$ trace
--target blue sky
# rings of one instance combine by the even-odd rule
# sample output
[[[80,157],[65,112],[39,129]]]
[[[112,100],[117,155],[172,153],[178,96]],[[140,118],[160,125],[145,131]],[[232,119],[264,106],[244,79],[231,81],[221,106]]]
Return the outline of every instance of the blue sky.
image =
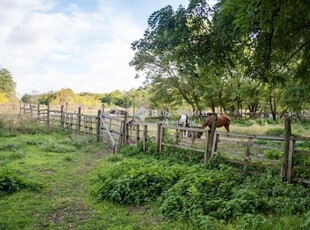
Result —
[[[6,68],[11,72],[14,80],[17,84],[17,92],[21,95],[28,93],[41,93],[59,90],[63,88],[71,88],[75,93],[84,92],[103,93],[118,89],[127,90],[141,86],[143,79],[134,79],[135,73],[134,69],[128,65],[134,54],[130,47],[130,43],[142,37],[143,33],[146,28],[148,16],[155,11],[167,5],[172,5],[175,9],[180,5],[187,6],[189,0],[0,0],[0,68]]]

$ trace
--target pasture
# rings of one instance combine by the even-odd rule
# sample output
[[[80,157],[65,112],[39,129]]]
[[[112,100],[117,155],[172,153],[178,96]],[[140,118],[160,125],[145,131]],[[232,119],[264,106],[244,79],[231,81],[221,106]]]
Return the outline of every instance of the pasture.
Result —
[[[194,163],[184,164],[185,160],[179,161],[165,152],[159,158],[154,148],[149,148],[147,153],[142,152],[141,147],[126,146],[113,156],[104,144],[97,142],[96,137],[74,134],[51,129],[46,133],[41,127],[28,125],[26,129],[21,128],[15,132],[0,131],[0,184],[1,188],[0,199],[1,212],[0,219],[0,229],[200,229],[262,229],[283,229],[283,225],[289,229],[308,229],[310,222],[309,203],[309,188],[299,185],[290,185],[281,182],[270,174],[266,177],[245,177],[234,168],[213,162],[208,169]]]
[[[151,226],[158,228],[165,226],[179,226],[172,222],[164,220],[149,210],[148,206],[138,207],[133,206],[127,207],[112,204],[108,202],[98,202],[91,194],[93,178],[98,167],[105,167],[107,160],[106,156],[110,153],[102,143],[97,143],[96,138],[65,133],[54,133],[46,134],[36,129],[32,134],[9,133],[1,131],[0,140],[0,205],[1,209],[0,220],[0,229],[145,229]],[[7,190],[5,184],[12,185]]]

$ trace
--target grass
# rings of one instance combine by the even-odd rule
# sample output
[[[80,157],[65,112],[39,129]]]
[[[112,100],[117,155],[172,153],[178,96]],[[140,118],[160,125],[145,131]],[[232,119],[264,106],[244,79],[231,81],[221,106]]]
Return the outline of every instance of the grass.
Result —
[[[188,223],[173,221],[165,218],[160,215],[155,207],[151,204],[140,206],[123,206],[112,204],[106,201],[97,202],[91,193],[93,183],[99,169],[120,160],[125,156],[119,155],[111,155],[106,146],[98,143],[92,138],[81,136],[63,133],[44,134],[38,131],[31,135],[15,133],[13,136],[8,133],[0,134],[0,167],[13,172],[18,175],[35,189],[27,188],[9,195],[0,196],[0,229],[131,229],[195,229],[192,225]],[[284,216],[273,220],[273,229],[283,229],[283,225],[288,229],[296,229],[300,224],[302,217],[294,216]],[[250,127],[242,127],[232,123],[231,132],[250,132],[257,131],[257,135],[263,135],[269,128],[275,128],[275,125],[254,125]],[[238,229],[247,228],[247,219],[242,219],[223,225],[222,229]],[[304,133],[309,132],[304,127],[297,126]],[[267,227],[264,229],[272,229]]]
[[[107,202],[97,202],[91,194],[91,184],[97,168],[109,163],[108,156],[110,152],[102,145],[87,137],[73,136],[73,141],[65,133],[59,134],[42,134],[38,135],[20,134],[13,137],[0,137],[0,142],[3,147],[0,151],[0,166],[13,172],[31,184],[40,185],[40,190],[25,189],[10,195],[0,196],[1,213],[0,218],[0,229],[192,229],[188,224],[169,221],[158,215],[151,206],[125,207],[111,204]],[[7,146],[15,146],[10,148]]]

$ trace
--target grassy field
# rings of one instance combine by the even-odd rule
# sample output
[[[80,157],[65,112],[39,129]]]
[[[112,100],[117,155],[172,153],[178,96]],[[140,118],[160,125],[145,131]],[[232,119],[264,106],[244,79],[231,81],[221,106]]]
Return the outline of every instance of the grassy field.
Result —
[[[41,134],[31,135],[19,134],[15,136],[0,137],[0,164],[1,170],[17,176],[31,186],[12,194],[7,194],[0,196],[0,229],[151,229],[170,229],[188,229],[187,225],[167,221],[154,212],[152,208],[147,206],[139,207],[124,207],[104,202],[97,202],[91,194],[91,182],[99,165],[104,166],[108,155],[110,154],[102,144],[98,144],[92,138],[63,134]]]
[[[31,134],[27,134],[0,132],[0,224],[0,229],[197,229],[190,224],[179,221],[173,221],[162,216],[154,204],[134,205],[118,205],[102,200],[98,202],[93,194],[95,181],[99,172],[108,167],[115,160],[123,159],[125,157],[117,154],[113,156],[107,147],[90,137],[60,132],[47,134],[43,132],[35,132]],[[304,219],[304,215],[271,217],[268,229],[282,229],[288,225],[288,229],[296,229]],[[228,222],[219,223],[220,229],[242,229],[261,229],[259,228],[249,228],[245,218],[241,222],[235,220]],[[6,185],[1,179],[1,175],[7,175],[16,185],[17,191],[10,190],[9,194],[1,193],[1,189]],[[263,135],[269,128],[279,128],[283,126],[257,126],[257,135]],[[232,124],[232,128],[239,132],[245,132],[245,130],[255,130],[256,124],[251,128]],[[309,131],[298,125],[294,130],[301,130],[304,135]],[[253,220],[261,227],[263,219],[258,218]],[[21,180],[22,184],[18,184]]]

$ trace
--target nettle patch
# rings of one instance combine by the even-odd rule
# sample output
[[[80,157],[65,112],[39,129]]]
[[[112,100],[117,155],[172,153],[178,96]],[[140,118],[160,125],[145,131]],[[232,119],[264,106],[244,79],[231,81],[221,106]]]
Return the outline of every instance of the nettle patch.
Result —
[[[33,191],[38,191],[41,189],[42,185],[35,183],[26,181],[15,173],[8,169],[5,168],[0,170],[0,197],[6,195],[12,194],[19,191],[23,189],[27,189]]]
[[[107,200],[117,204],[134,205],[138,205],[155,201],[161,213],[167,217],[178,220],[187,220],[191,222],[198,228],[216,228],[220,224],[233,219],[243,220],[246,225],[250,224],[246,219],[251,219],[254,221],[251,226],[271,225],[271,221],[268,220],[268,215],[273,215],[277,216],[298,214],[303,215],[310,209],[310,204],[309,189],[300,185],[294,185],[280,182],[278,178],[268,174],[263,176],[257,177],[245,176],[239,173],[236,168],[222,164],[210,169],[197,165],[189,166],[147,158],[147,160],[139,159],[131,159],[125,158],[103,168],[99,174],[94,191],[94,195],[100,200]]]

